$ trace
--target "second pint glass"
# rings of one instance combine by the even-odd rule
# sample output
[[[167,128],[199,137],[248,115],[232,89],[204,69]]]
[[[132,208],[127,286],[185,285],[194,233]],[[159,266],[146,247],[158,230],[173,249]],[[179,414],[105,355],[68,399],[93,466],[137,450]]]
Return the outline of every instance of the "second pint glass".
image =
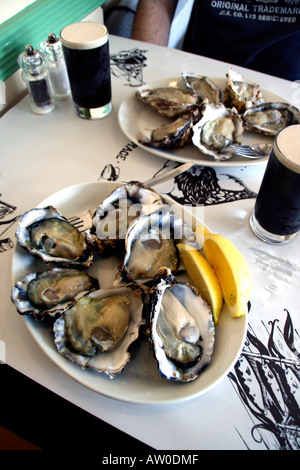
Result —
[[[110,113],[112,108],[111,97],[111,87],[110,64],[108,34],[106,27],[104,25],[92,22],[80,22],[66,26],[61,32],[61,38],[70,84],[71,91],[76,113],[82,118],[93,119],[99,119],[106,116]]]
[[[267,242],[272,243],[286,243],[294,239],[300,229],[300,125],[292,125],[285,128],[277,134],[257,198],[253,213],[250,220],[250,224],[253,231],[258,237]]]

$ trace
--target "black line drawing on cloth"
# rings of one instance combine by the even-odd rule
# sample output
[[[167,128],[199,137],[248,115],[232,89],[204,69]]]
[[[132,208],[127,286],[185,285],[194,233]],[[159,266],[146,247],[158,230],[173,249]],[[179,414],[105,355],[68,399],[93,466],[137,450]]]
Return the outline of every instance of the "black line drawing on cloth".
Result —
[[[14,244],[10,237],[2,238],[2,236],[20,217],[19,215],[7,220],[0,220],[0,253],[7,251],[12,248],[13,248]],[[0,201],[0,219],[2,219],[16,210],[16,206],[14,206],[1,200]],[[2,227],[4,227],[3,231]],[[1,193],[0,196],[2,196]]]
[[[3,252],[7,251],[12,248],[13,248],[14,245],[12,239],[8,237],[6,238],[0,239],[0,253]]]
[[[300,415],[299,400],[300,378],[300,359],[299,338],[298,332],[294,329],[290,313],[285,309],[286,315],[285,323],[281,329],[279,319],[268,322],[268,326],[263,323],[264,333],[267,333],[267,341],[261,341],[251,328],[248,329],[246,342],[241,355],[234,368],[228,375],[253,423],[251,434],[253,440],[261,444],[264,450],[300,450]],[[241,431],[236,431],[241,435]]]
[[[16,207],[1,200],[0,201],[0,219],[1,219],[7,215],[15,211],[16,209]],[[1,194],[0,194],[1,197],[3,195]]]
[[[231,175],[225,175],[233,188],[229,189],[224,188],[214,169],[209,167],[195,165],[184,173],[174,178],[169,184],[169,188],[164,193],[180,204],[193,205],[203,205],[207,206],[215,204],[220,204],[248,198],[256,198],[256,193],[247,188],[243,181]],[[116,181],[119,177],[120,173],[120,167],[110,164],[106,164],[100,174],[98,180]],[[122,149],[116,157],[118,164],[121,159],[125,161],[131,151],[138,146],[131,142],[127,146]],[[180,165],[167,160],[162,167],[154,175],[154,177]]]
[[[98,181],[103,180],[112,181],[116,181],[118,178],[120,174],[120,167],[112,164],[108,164],[106,165],[105,165],[98,178]],[[127,158],[134,149],[138,148],[138,146],[133,142],[128,142],[118,153],[115,158],[118,164],[125,162]]]
[[[257,194],[249,189],[242,180],[229,174],[224,175],[232,184],[232,189],[224,188],[214,169],[206,166],[195,165],[187,171],[175,177],[173,188],[166,194],[182,205],[202,205],[207,206],[231,202],[244,199],[256,198]],[[155,174],[157,175],[168,168],[169,162],[167,161],[161,169]],[[175,167],[181,165],[177,164]]]
[[[115,166],[111,164],[107,164],[103,169],[100,174],[99,179],[98,177],[97,181],[105,180],[108,181],[115,181],[118,179],[120,171],[120,168]]]
[[[126,159],[129,155],[134,149],[138,148],[137,144],[133,143],[135,142],[130,141],[121,149],[115,157],[118,163],[121,161],[126,161]]]
[[[144,84],[143,77],[143,68],[147,66],[145,62],[146,62],[147,58],[145,54],[148,50],[142,50],[138,48],[133,48],[133,49],[121,51],[115,54],[110,55],[110,60],[111,72],[115,77],[124,79],[126,83],[124,84],[133,87],[140,86]]]

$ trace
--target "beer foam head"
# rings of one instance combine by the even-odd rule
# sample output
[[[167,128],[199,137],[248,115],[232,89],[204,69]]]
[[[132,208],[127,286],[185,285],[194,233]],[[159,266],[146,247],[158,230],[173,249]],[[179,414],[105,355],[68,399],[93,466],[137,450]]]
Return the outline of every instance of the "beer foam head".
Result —
[[[300,174],[300,125],[291,125],[279,132],[276,138],[275,154],[281,163],[288,168],[293,171]]]
[[[103,25],[98,23],[92,22],[77,22],[69,25],[62,29],[60,34],[62,43],[65,47],[72,49],[77,49],[82,50],[93,49],[101,46],[107,42],[108,38],[107,28]]]

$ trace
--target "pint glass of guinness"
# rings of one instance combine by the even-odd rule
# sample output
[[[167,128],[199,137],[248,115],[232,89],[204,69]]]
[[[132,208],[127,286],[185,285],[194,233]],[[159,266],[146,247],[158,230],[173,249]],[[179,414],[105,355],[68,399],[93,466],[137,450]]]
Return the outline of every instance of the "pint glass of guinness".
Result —
[[[67,26],[62,30],[60,35],[64,53],[66,65],[70,83],[71,92],[76,112],[80,117],[88,119],[99,119],[106,116],[110,113],[112,108],[111,99],[111,87],[110,64],[108,34],[106,27],[104,25],[93,22],[79,22]]]
[[[259,191],[253,213],[250,219],[250,225],[254,233],[263,240],[270,243],[286,243],[294,239],[300,230],[300,125],[293,125],[285,128],[276,135],[273,147]]]

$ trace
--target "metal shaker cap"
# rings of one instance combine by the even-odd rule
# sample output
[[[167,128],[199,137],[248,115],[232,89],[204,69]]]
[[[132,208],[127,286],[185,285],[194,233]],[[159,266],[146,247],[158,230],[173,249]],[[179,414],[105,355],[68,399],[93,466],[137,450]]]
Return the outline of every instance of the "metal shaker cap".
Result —
[[[62,62],[64,61],[64,57],[63,52],[61,41],[58,39],[54,33],[50,33],[47,40],[42,42],[41,42],[40,46],[41,50],[44,55],[46,62],[51,63],[57,63]]]
[[[21,53],[18,57],[18,63],[21,68],[29,73],[33,75],[37,75],[41,73],[44,68],[44,62],[42,57],[39,51],[35,50],[31,45],[27,45],[25,49],[25,52]]]

